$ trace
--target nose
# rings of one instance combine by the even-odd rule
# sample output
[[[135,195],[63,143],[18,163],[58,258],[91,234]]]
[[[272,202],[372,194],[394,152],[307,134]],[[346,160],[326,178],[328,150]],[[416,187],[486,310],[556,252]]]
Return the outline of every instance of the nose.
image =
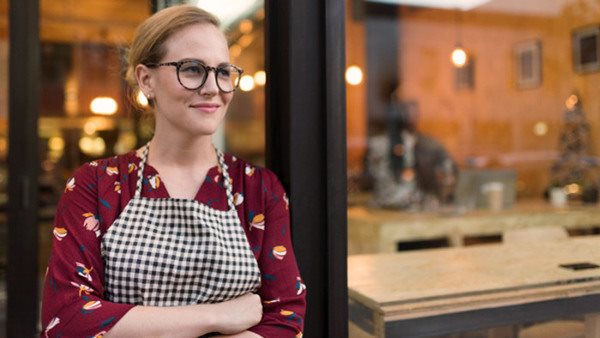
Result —
[[[215,70],[209,70],[206,80],[203,86],[200,87],[199,92],[200,95],[207,95],[212,96],[218,94],[219,90],[219,89],[216,82]]]

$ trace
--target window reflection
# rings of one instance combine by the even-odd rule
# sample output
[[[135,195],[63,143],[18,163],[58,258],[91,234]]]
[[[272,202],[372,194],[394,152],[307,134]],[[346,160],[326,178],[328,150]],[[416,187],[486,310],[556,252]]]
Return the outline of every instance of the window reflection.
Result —
[[[364,69],[365,81],[358,85],[347,84],[348,179],[349,195],[348,225],[350,336],[366,336],[379,334],[369,320],[384,322],[387,335],[402,334],[393,330],[395,324],[409,332],[423,333],[426,326],[437,328],[434,333],[453,333],[452,337],[485,337],[545,332],[540,335],[583,334],[583,317],[573,316],[557,321],[558,314],[544,318],[548,323],[522,323],[527,317],[513,319],[514,326],[461,333],[444,331],[433,322],[451,312],[453,329],[472,330],[480,323],[458,322],[464,303],[459,300],[461,293],[494,300],[484,306],[478,297],[477,306],[502,313],[509,301],[498,301],[497,290],[511,290],[506,294],[524,305],[521,290],[534,286],[531,280],[544,274],[533,267],[521,269],[516,264],[533,262],[549,271],[545,285],[565,282],[557,266],[569,258],[562,255],[585,246],[584,241],[597,241],[597,236],[573,237],[600,233],[598,190],[600,126],[598,122],[600,101],[596,93],[600,79],[600,3],[596,0],[523,1],[347,0],[347,63]],[[539,264],[540,248],[552,245],[556,261]],[[521,257],[506,264],[495,264],[492,259],[509,255],[495,250],[513,253]],[[409,327],[413,318],[429,325]],[[466,287],[458,292],[448,289],[451,284]],[[540,314],[553,306],[549,300]],[[467,317],[479,312],[469,308]],[[439,247],[453,247],[443,250],[426,250]],[[419,310],[429,301],[426,312]]]
[[[413,242],[423,241],[425,246],[445,245],[499,241],[505,227],[531,226],[562,222],[572,235],[597,232],[598,221],[580,222],[552,218],[558,210],[568,214],[578,209],[591,218],[598,200],[598,142],[600,130],[597,120],[599,101],[595,92],[600,75],[600,43],[598,1],[514,2],[495,0],[449,6],[449,2],[405,1],[348,1],[347,28],[347,63],[364,69],[364,83],[347,84],[349,205],[350,253],[366,253],[415,247]],[[380,225],[393,223],[410,228],[401,235],[383,236],[389,243],[378,242]],[[470,229],[443,228],[442,223],[463,224],[472,218],[478,219]],[[523,224],[522,216],[535,214],[543,221]],[[464,51],[460,64],[453,59],[456,46]],[[497,219],[495,227],[484,228],[491,216]]]

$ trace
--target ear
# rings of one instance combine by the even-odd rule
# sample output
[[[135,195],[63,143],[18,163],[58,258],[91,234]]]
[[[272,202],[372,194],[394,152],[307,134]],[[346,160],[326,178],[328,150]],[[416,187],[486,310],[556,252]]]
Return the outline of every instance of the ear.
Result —
[[[146,66],[142,64],[138,64],[135,68],[135,77],[137,82],[140,89],[146,96],[150,98],[154,97],[153,75],[152,70]]]

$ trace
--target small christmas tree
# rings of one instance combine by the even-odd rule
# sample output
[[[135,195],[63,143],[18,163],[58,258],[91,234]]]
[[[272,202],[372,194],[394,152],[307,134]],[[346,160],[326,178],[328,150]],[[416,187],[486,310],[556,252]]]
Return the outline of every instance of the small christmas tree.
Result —
[[[563,187],[572,198],[577,198],[582,197],[587,202],[586,198],[592,198],[594,202],[597,198],[597,181],[595,175],[596,161],[588,155],[588,147],[590,140],[590,127],[583,111],[581,102],[577,96],[573,94],[566,101],[566,110],[564,114],[564,125],[559,140],[559,145],[560,153],[558,158],[551,168],[551,177],[552,187]]]

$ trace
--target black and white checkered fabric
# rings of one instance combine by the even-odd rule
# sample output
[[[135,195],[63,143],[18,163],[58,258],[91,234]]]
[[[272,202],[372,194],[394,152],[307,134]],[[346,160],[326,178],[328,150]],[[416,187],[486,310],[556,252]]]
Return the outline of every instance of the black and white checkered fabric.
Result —
[[[232,186],[222,152],[217,150],[230,210],[220,211],[191,199],[164,198],[156,199],[141,197],[142,175],[150,146],[146,145],[138,170],[138,179],[135,195],[103,237],[101,246],[105,269],[105,297],[112,302],[154,306],[172,306],[199,303],[212,303],[225,301],[258,289],[260,282],[260,272],[255,258],[250,248],[233,203]]]

